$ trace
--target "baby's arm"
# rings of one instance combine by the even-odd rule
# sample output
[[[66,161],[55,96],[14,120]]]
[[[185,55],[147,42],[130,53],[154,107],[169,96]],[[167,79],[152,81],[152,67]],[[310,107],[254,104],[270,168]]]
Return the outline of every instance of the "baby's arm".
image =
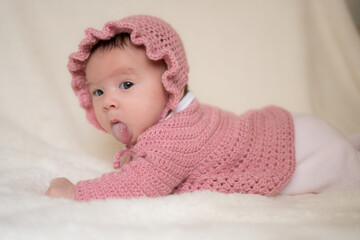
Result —
[[[68,179],[64,178],[55,178],[57,179],[53,179],[50,183],[50,185],[46,193],[46,195],[47,195],[51,197],[68,198],[69,199],[75,200],[75,185],[71,183]]]
[[[94,199],[119,198],[136,198],[144,196],[153,197],[164,196],[170,194],[177,185],[181,182],[183,178],[178,176],[169,166],[169,164],[163,164],[166,160],[162,161],[162,163],[152,160],[139,157],[130,162],[130,163],[123,166],[120,172],[113,172],[105,174],[100,178],[78,182],[75,187],[75,200],[88,201]]]

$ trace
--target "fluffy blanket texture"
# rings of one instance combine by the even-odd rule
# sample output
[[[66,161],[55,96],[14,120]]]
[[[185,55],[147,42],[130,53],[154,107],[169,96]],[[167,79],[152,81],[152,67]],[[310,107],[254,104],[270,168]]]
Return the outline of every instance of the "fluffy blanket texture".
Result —
[[[52,199],[43,195],[51,178],[64,175],[74,181],[99,176],[110,169],[110,165],[101,160],[82,154],[67,152],[52,147],[8,122],[1,120],[0,124],[2,136],[0,142],[0,225],[1,239],[222,239],[357,239],[360,234],[360,191],[338,192],[314,195],[264,197],[259,195],[225,194],[205,191],[179,195],[174,195],[153,199],[149,198],[133,199],[114,199],[81,203],[63,199]]]
[[[198,192],[152,199],[146,198],[125,200],[119,199],[82,203],[61,199],[51,199],[44,195],[51,179],[57,177],[68,177],[72,182],[97,177],[112,170],[112,155],[120,148],[119,143],[94,128],[88,123],[70,86],[70,76],[66,68],[68,54],[75,51],[87,27],[101,28],[106,21],[119,19],[132,14],[150,14],[165,19],[178,31],[184,42],[190,66],[190,87],[200,101],[238,113],[272,104],[297,112],[311,113],[330,122],[346,134],[360,132],[360,39],[343,0],[266,0],[198,0],[194,1],[130,0],[62,0],[1,0],[0,5],[0,67],[0,239],[68,239],[279,239],[360,239],[360,191],[338,192],[314,195],[263,197],[255,195],[223,194],[212,192]]]

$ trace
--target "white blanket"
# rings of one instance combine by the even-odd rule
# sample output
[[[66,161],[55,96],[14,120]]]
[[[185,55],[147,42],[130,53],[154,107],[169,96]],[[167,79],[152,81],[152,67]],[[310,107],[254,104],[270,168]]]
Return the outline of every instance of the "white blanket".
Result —
[[[340,192],[312,195],[265,197],[257,195],[225,194],[205,191],[179,195],[172,195],[160,198],[122,199],[80,203],[62,199],[53,199],[43,196],[51,177],[64,175],[74,181],[85,178],[98,176],[111,169],[104,162],[86,155],[66,152],[52,147],[19,129],[15,130],[10,123],[2,121],[1,125],[0,160],[1,177],[0,184],[0,239],[145,239],[312,239],[358,239],[360,232],[360,191]]]
[[[198,192],[152,199],[111,200],[82,203],[61,199],[53,199],[43,196],[51,178],[66,177],[75,183],[80,180],[97,177],[112,170],[112,156],[121,146],[110,137],[93,128],[87,121],[70,87],[70,76],[66,69],[68,53],[74,52],[86,26],[101,28],[105,21],[142,13],[154,15],[165,19],[177,29],[184,41],[190,65],[190,88],[201,101],[240,113],[250,108],[275,104],[293,111],[312,113],[330,122],[346,134],[360,132],[360,38],[342,0],[315,1],[299,0],[229,0],[165,1],[159,0],[119,1],[109,0],[99,1],[3,0],[0,4],[0,67],[0,239],[203,239],[360,239],[360,191],[338,192],[314,195],[265,197],[256,195],[224,194],[209,192]]]

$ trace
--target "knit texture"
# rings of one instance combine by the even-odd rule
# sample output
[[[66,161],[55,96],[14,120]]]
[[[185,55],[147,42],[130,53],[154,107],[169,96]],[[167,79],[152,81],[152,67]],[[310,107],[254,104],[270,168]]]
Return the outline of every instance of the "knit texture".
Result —
[[[289,181],[295,169],[294,130],[292,116],[287,111],[273,106],[258,110],[250,111],[240,116],[212,107],[199,104],[196,99],[184,110],[175,114],[170,118],[153,126],[140,135],[136,144],[130,150],[133,156],[133,160],[122,167],[120,171],[104,174],[101,178],[79,182],[75,188],[76,199],[87,201],[93,199],[142,197],[140,196],[156,197],[176,193],[192,192],[198,190],[208,190],[226,193],[249,193],[267,195],[275,195]]]
[[[169,24],[158,18],[149,16],[131,16],[120,20],[106,23],[101,31],[91,28],[87,29],[85,32],[86,37],[80,42],[78,51],[69,55],[68,69],[72,76],[72,87],[80,102],[81,107],[85,109],[88,120],[96,127],[103,130],[96,118],[93,107],[91,95],[87,88],[87,82],[85,74],[85,69],[92,47],[100,40],[110,39],[117,34],[122,33],[129,33],[131,42],[136,45],[141,45],[145,47],[147,57],[155,61],[163,59],[167,65],[167,69],[162,76],[162,81],[165,89],[169,95],[169,100],[162,114],[161,120],[163,120],[168,112],[175,109],[182,96],[182,92],[188,80],[188,74],[189,70],[183,45],[179,36],[173,28]]]

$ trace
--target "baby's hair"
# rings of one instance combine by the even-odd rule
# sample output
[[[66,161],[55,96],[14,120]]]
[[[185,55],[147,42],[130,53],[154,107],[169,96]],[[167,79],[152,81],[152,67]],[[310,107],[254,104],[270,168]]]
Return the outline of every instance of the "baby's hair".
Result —
[[[118,34],[117,34],[111,38],[106,40],[99,40],[92,48],[90,53],[90,57],[95,51],[100,50],[111,50],[115,48],[124,48],[130,41],[130,34],[128,33],[120,33]]]

